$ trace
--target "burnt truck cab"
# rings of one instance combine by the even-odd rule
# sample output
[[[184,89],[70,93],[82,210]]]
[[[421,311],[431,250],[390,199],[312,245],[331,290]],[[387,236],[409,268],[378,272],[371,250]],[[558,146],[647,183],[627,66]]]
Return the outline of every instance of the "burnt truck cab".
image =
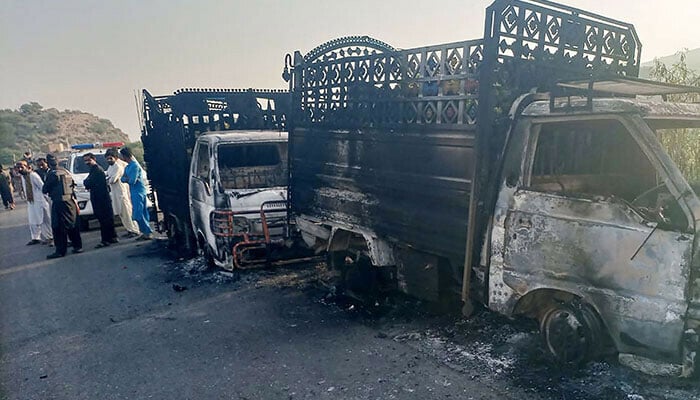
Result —
[[[268,236],[283,237],[283,228],[270,222],[286,220],[287,178],[287,133],[275,131],[213,131],[199,136],[194,147],[189,176],[189,199],[192,228],[199,245],[209,262],[226,269],[232,269],[234,265],[233,248],[240,242],[251,242],[251,238]]]
[[[169,95],[155,96],[143,89],[142,96],[142,141],[144,145],[144,159],[148,167],[148,177],[160,210],[159,228],[167,233],[170,247],[182,257],[190,257],[203,253],[211,264],[230,265],[232,248],[227,247],[239,235],[228,222],[233,223],[232,210],[238,212],[253,206],[257,207],[269,197],[279,200],[287,195],[272,194],[286,191],[286,178],[270,173],[276,168],[286,169],[285,143],[287,135],[285,126],[290,94],[283,90],[255,89],[184,88]],[[220,224],[210,225],[213,210],[225,220]],[[255,150],[263,145],[260,162],[265,164],[255,164]],[[265,242],[271,244],[272,238],[268,231]],[[253,232],[249,232],[248,239],[254,240]],[[237,223],[249,220],[236,218]]]
[[[485,247],[480,264],[488,276],[488,307],[505,315],[527,314],[539,320],[542,333],[549,350],[563,359],[576,360],[596,352],[607,342],[619,352],[621,361],[644,369],[648,359],[667,361],[672,370],[687,376],[694,366],[700,329],[700,261],[697,257],[700,201],[688,181],[662,144],[665,135],[693,134],[691,128],[700,128],[700,105],[638,100],[633,98],[596,98],[560,101],[541,100],[512,106],[523,111],[513,116],[513,123],[504,152],[500,186]]]

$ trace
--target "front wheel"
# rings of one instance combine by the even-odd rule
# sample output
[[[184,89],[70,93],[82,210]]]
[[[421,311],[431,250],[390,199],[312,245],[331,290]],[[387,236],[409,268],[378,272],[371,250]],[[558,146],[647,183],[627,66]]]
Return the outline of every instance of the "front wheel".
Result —
[[[204,257],[208,268],[213,269],[217,267],[216,264],[213,251],[209,245],[205,243],[204,247],[202,251]]]
[[[540,319],[540,330],[547,349],[552,356],[562,364],[575,365],[580,365],[598,356],[601,352],[604,340],[604,332],[602,323],[593,308],[584,302],[577,299],[571,301],[552,304],[550,309],[544,313]]]

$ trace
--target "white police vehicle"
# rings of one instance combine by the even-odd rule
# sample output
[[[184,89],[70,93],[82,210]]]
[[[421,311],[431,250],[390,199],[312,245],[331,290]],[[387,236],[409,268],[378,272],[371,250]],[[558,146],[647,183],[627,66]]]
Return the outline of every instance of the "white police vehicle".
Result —
[[[125,146],[123,142],[110,142],[108,143],[88,143],[76,144],[71,146],[72,151],[68,158],[66,167],[72,175],[76,185],[74,190],[77,198],[77,203],[79,207],[81,230],[86,230],[89,226],[89,221],[94,218],[94,211],[90,199],[90,193],[86,190],[83,182],[89,173],[89,167],[84,163],[83,156],[88,153],[94,154],[98,164],[106,171],[109,166],[106,161],[105,154],[108,148]]]
[[[80,226],[81,230],[85,230],[89,229],[90,220],[95,219],[94,212],[90,199],[90,193],[86,190],[83,182],[89,173],[89,167],[84,163],[83,156],[88,153],[92,153],[95,157],[98,164],[106,171],[109,166],[106,160],[105,153],[109,148],[125,146],[123,142],[106,142],[104,143],[84,143],[71,146],[72,151],[67,160],[66,165],[66,169],[71,173],[76,184],[75,190],[80,216]],[[147,205],[151,210],[152,202],[147,198]]]

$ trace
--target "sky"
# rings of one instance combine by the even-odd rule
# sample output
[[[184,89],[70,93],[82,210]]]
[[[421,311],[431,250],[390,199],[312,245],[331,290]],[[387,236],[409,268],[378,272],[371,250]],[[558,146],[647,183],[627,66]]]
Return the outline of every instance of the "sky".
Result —
[[[281,77],[284,55],[298,49],[303,53],[330,39],[351,35],[369,35],[400,49],[483,37],[485,7],[493,0],[443,0],[439,2],[407,0],[219,0],[4,0],[0,12],[0,109],[16,109],[23,103],[35,101],[47,108],[82,110],[109,119],[136,141],[140,134],[134,93],[146,88],[151,94],[164,95],[184,87],[241,88],[287,88]],[[696,0],[559,0],[569,5],[634,24],[643,45],[642,61],[673,54],[680,50],[700,48],[700,8]]]

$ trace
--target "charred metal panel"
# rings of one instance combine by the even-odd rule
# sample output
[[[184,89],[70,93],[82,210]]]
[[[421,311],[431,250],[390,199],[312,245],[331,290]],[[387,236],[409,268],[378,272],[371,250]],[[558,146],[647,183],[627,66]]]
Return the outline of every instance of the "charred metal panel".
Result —
[[[493,297],[490,307],[508,313],[518,298],[535,289],[552,288],[579,295],[584,298],[597,309],[620,351],[655,357],[678,357],[684,328],[684,318],[687,306],[685,285],[689,277],[693,235],[661,229],[646,222],[625,204],[602,199],[596,200],[566,197],[561,195],[520,190],[515,193],[512,204],[506,216],[503,243],[503,263],[499,280],[492,277],[491,286],[496,293],[501,285],[507,286],[508,296]]]
[[[403,243],[412,247],[454,259],[463,259],[467,228],[470,180],[473,170],[473,136],[462,132],[391,132],[372,130],[350,132],[296,129],[291,162],[295,166],[291,191],[294,213],[314,216],[319,219],[370,230],[380,237]]]

